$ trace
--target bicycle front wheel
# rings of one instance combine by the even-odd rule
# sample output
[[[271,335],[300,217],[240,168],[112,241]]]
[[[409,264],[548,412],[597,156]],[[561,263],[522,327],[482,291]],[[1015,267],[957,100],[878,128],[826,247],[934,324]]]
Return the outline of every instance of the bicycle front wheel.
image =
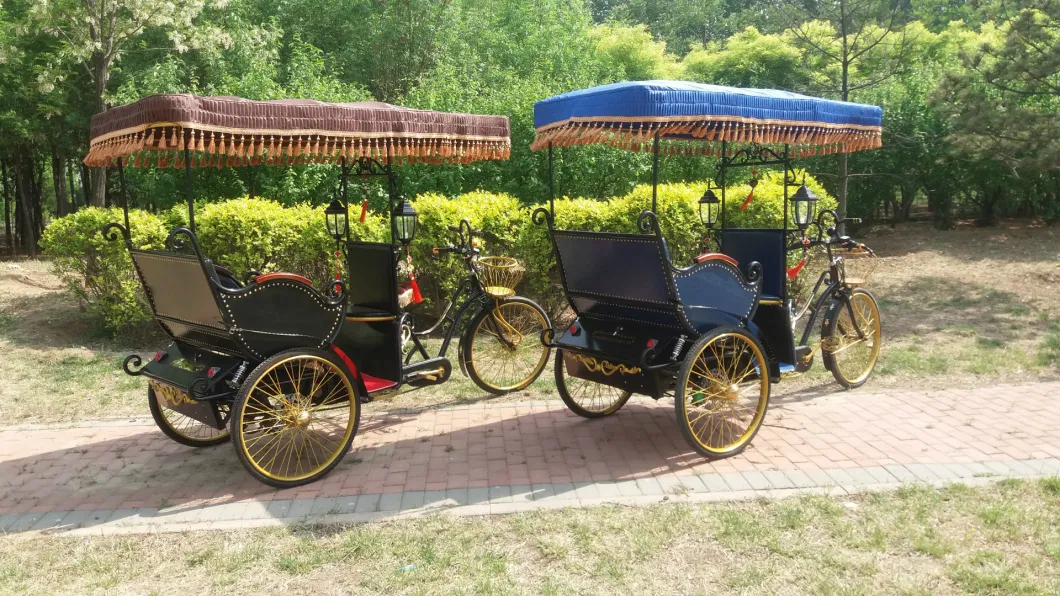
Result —
[[[461,357],[467,374],[478,387],[492,394],[501,395],[526,388],[540,376],[547,363],[550,350],[540,340],[541,332],[551,327],[547,315],[542,308],[532,301],[522,297],[513,297],[484,307],[473,319],[461,343]]]

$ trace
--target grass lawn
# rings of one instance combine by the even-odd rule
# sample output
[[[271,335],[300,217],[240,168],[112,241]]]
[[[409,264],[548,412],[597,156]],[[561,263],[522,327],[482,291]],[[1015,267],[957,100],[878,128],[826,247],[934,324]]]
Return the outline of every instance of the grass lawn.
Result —
[[[1038,481],[1005,481],[978,489],[956,484],[940,490],[921,487],[843,498],[805,497],[782,500],[705,505],[665,504],[646,508],[608,507],[548,511],[490,518],[457,518],[445,515],[359,526],[84,538],[15,535],[0,537],[0,593],[81,593],[90,592],[259,594],[264,593],[606,593],[714,593],[1043,594],[1060,592],[1060,478]]]
[[[884,259],[868,286],[880,301],[884,343],[874,377],[862,391],[896,388],[939,388],[1060,378],[1060,294],[1048,289],[1060,286],[1060,230],[1010,221],[996,228],[963,227],[942,233],[921,222],[875,232],[864,238]],[[116,341],[94,332],[75,302],[59,289],[45,262],[0,263],[0,351],[0,419],[3,423],[75,421],[108,417],[147,416],[145,382],[120,373],[119,363],[130,350],[152,355],[162,340]],[[369,405],[367,412],[491,399],[460,374],[456,365],[452,380],[444,385],[394,396]],[[774,386],[774,395],[833,392],[840,389],[819,363],[807,375]],[[528,390],[502,399],[556,399],[551,362],[542,377]],[[455,364],[456,345],[448,354]]]

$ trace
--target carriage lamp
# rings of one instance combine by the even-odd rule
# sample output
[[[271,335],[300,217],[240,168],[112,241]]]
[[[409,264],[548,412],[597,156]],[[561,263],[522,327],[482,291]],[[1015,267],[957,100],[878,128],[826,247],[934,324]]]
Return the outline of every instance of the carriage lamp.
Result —
[[[338,200],[333,200],[329,206],[325,210],[326,221],[328,232],[336,241],[341,241],[345,238],[347,227],[347,213],[345,208]]]
[[[394,211],[392,217],[396,238],[403,244],[407,246],[411,243],[415,236],[418,219],[418,214],[407,199],[402,199],[399,205]]]
[[[818,197],[804,184],[802,184],[791,199],[793,209],[792,216],[794,222],[803,232],[814,219]]]
[[[713,228],[717,220],[720,210],[720,201],[712,189],[708,184],[708,187],[698,202],[699,214],[701,221],[708,228]]]

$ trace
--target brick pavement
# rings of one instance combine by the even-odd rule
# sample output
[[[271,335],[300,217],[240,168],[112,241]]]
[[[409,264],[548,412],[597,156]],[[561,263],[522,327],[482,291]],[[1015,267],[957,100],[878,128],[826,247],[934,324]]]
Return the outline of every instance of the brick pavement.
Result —
[[[711,464],[689,449],[674,420],[672,400],[633,399],[620,413],[602,420],[585,420],[568,413],[559,401],[480,404],[409,413],[377,413],[366,416],[350,453],[326,479],[297,489],[275,490],[256,482],[241,468],[230,444],[198,451],[169,441],[149,420],[0,428],[0,531],[35,530],[85,532],[245,527],[297,521],[357,521],[421,514],[441,509],[469,515],[610,502],[646,503],[664,500],[709,500],[813,492],[842,493],[909,483],[982,482],[992,478],[1056,475],[1060,470],[1060,382],[963,390],[814,393],[775,396],[765,425],[745,454]]]

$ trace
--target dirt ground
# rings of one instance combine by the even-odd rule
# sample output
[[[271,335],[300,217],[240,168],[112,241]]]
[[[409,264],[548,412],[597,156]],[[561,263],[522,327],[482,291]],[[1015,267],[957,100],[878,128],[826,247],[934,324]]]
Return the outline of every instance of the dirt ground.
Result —
[[[882,258],[868,286],[880,302],[884,342],[879,365],[863,392],[892,387],[943,387],[1022,382],[1060,377],[1060,229],[1013,221],[989,229],[963,225],[952,231],[938,232],[925,222],[875,230],[862,237]],[[147,415],[143,382],[119,372],[120,361],[129,352],[154,353],[157,341],[119,342],[97,333],[83,315],[75,299],[62,290],[44,261],[0,262],[0,406],[0,425]],[[490,398],[457,373],[446,385],[387,397],[371,404],[369,410],[424,407],[486,399],[556,399],[551,363],[538,381],[526,391],[503,398]],[[818,394],[841,390],[819,364],[803,377],[785,380],[774,388],[775,394]]]

